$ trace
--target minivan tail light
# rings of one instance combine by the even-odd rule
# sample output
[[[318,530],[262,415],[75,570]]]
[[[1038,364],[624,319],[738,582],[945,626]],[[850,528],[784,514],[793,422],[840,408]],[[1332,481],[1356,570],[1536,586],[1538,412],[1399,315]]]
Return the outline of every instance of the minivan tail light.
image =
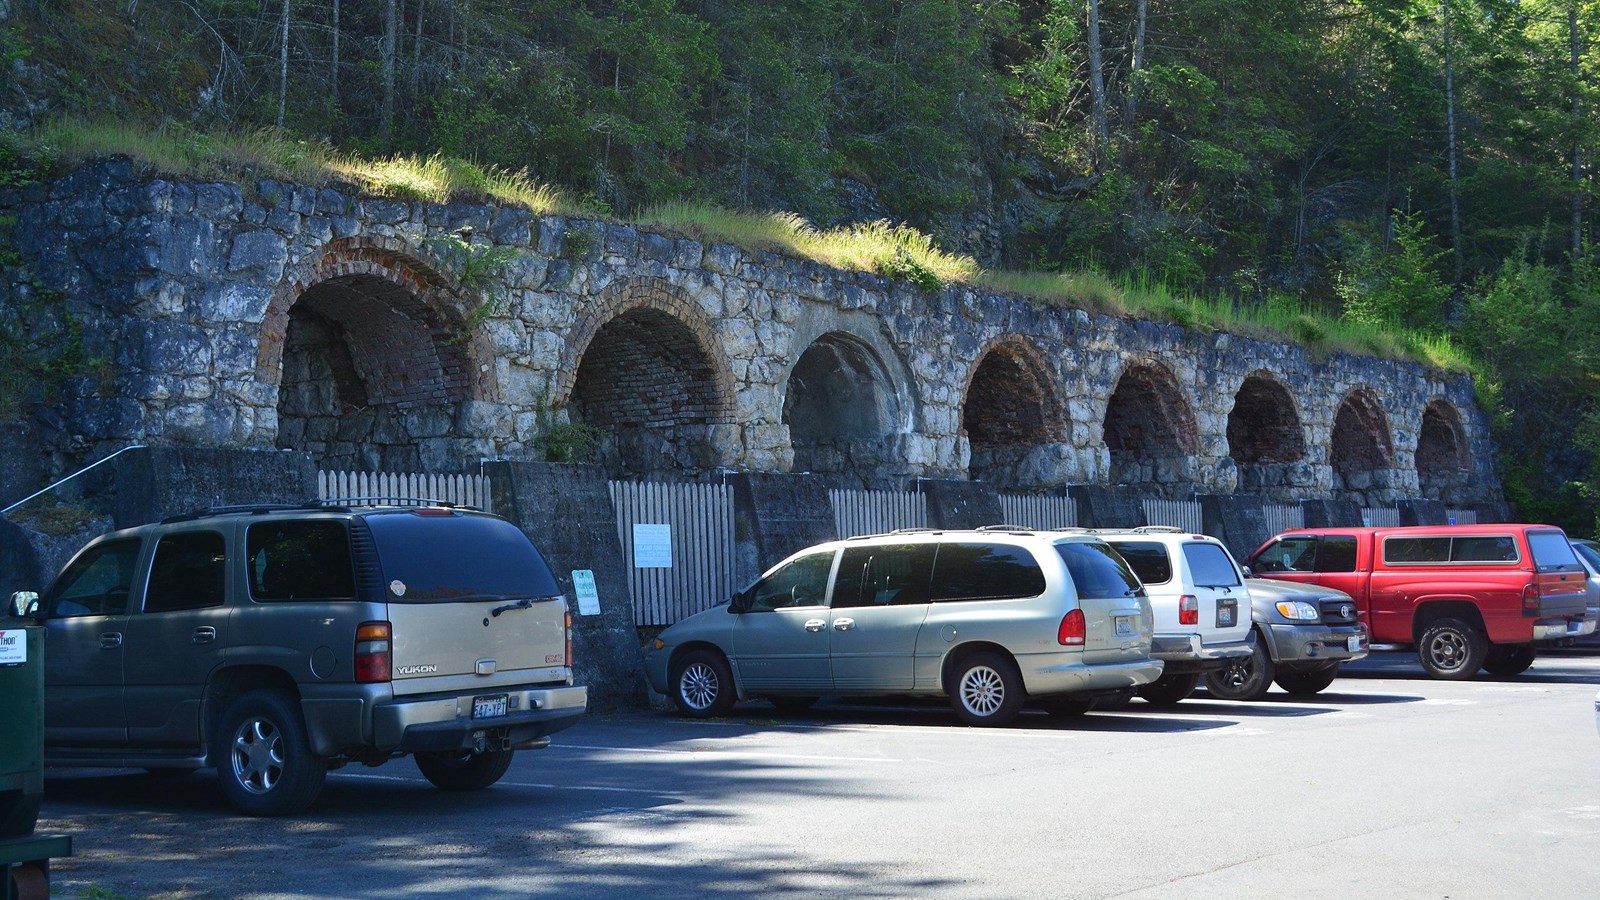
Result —
[[[1179,625],[1199,625],[1199,607],[1197,595],[1181,595],[1179,602]]]
[[[361,683],[382,683],[391,681],[392,659],[392,626],[388,621],[365,622],[357,628],[354,655],[356,682]]]
[[[1058,643],[1064,646],[1084,646],[1086,641],[1086,622],[1084,614],[1081,609],[1073,609],[1066,614],[1061,621],[1058,631]]]

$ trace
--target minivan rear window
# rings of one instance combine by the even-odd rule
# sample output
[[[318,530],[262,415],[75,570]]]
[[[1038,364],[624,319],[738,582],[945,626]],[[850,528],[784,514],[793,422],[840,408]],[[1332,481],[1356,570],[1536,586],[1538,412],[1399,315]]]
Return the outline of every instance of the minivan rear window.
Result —
[[[523,532],[506,520],[481,515],[393,513],[365,517],[377,547],[387,602],[422,602],[485,599],[553,597],[561,593],[545,560]]]
[[[1068,542],[1054,545],[1073,580],[1079,597],[1089,599],[1113,599],[1142,595],[1144,590],[1134,573],[1109,545],[1101,542]]]
[[[1576,570],[1582,568],[1564,532],[1553,531],[1527,531],[1527,537],[1535,563],[1541,571],[1558,570]]]

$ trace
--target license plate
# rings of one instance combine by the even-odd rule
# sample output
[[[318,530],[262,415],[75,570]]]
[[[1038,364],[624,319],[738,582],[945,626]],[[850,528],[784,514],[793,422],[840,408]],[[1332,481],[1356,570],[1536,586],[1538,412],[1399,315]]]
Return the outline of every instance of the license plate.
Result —
[[[1361,650],[1361,638],[1358,636],[1351,636],[1347,638],[1347,649],[1351,652],[1355,652]]]
[[[1217,626],[1224,628],[1234,626],[1236,621],[1236,607],[1231,605],[1220,605],[1217,611]]]
[[[1132,617],[1128,616],[1118,616],[1114,618],[1114,625],[1115,635],[1120,638],[1134,636],[1135,630]]]
[[[473,719],[504,717],[508,711],[508,699],[506,694],[475,697],[473,701]]]

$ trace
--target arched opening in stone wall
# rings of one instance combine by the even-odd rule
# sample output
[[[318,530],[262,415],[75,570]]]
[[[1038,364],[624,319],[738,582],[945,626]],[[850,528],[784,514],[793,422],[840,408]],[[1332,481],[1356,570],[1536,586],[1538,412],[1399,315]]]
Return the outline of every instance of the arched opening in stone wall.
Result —
[[[1141,361],[1129,365],[1120,377],[1107,406],[1103,427],[1104,440],[1110,456],[1110,483],[1158,488],[1176,496],[1193,484],[1194,454],[1198,445],[1197,427],[1192,409],[1170,370],[1154,361]]]
[[[1332,433],[1329,457],[1333,472],[1333,491],[1337,499],[1351,499],[1368,506],[1388,502],[1386,492],[1391,487],[1393,462],[1393,441],[1386,417],[1376,396],[1369,389],[1358,389],[1351,392],[1341,403],[1336,412]]]
[[[1304,459],[1304,431],[1293,399],[1285,388],[1274,376],[1264,373],[1253,373],[1245,379],[1235,397],[1234,405],[1228,416],[1226,431],[1230,457],[1238,469],[1240,490],[1270,493],[1291,486],[1295,479],[1295,464]]]
[[[1459,411],[1447,401],[1435,399],[1424,410],[1418,435],[1418,443],[1415,458],[1420,490],[1425,497],[1452,502],[1459,488],[1463,487],[1468,477],[1470,462],[1464,430]]]
[[[309,452],[321,468],[366,471],[449,472],[463,469],[452,433],[459,403],[469,398],[471,364],[459,331],[465,324],[448,319],[422,301],[410,287],[372,273],[332,277],[305,290],[289,307],[283,340],[278,406],[278,447]]]
[[[612,477],[643,479],[696,476],[717,470],[722,461],[713,441],[713,426],[731,421],[731,400],[722,389],[707,349],[694,329],[670,314],[650,307],[635,307],[612,318],[595,332],[578,364],[568,406],[571,421],[602,430],[600,460]]]
[[[969,381],[962,409],[962,430],[968,438],[970,449],[969,478],[990,483],[1000,488],[1028,488],[1058,482],[1044,467],[1049,460],[1038,459],[1038,450],[1064,442],[1064,413],[1057,393],[1036,348],[1018,338],[997,344],[984,354]]]
[[[887,367],[868,343],[844,332],[830,332],[817,339],[803,352],[790,374],[784,395],[782,423],[788,427],[794,454],[793,471],[844,476],[865,486],[877,486],[885,460],[885,438],[898,430],[901,414],[900,403]]]

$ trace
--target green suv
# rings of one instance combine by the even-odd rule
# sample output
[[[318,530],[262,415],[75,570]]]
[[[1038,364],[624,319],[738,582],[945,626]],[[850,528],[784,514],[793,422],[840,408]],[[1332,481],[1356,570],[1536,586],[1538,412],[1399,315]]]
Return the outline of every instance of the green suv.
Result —
[[[511,523],[489,514],[440,506],[360,508],[312,505],[218,509],[100,536],[80,550],[42,596],[28,591],[13,596],[13,613],[45,626],[45,749],[47,765],[168,769],[217,768],[226,799],[248,815],[279,815],[303,811],[315,801],[328,770],[353,762],[374,765],[411,753],[429,781],[451,791],[485,788],[505,774],[515,750],[538,748],[585,713],[587,688],[573,685],[570,614],[549,567],[531,541]]]

